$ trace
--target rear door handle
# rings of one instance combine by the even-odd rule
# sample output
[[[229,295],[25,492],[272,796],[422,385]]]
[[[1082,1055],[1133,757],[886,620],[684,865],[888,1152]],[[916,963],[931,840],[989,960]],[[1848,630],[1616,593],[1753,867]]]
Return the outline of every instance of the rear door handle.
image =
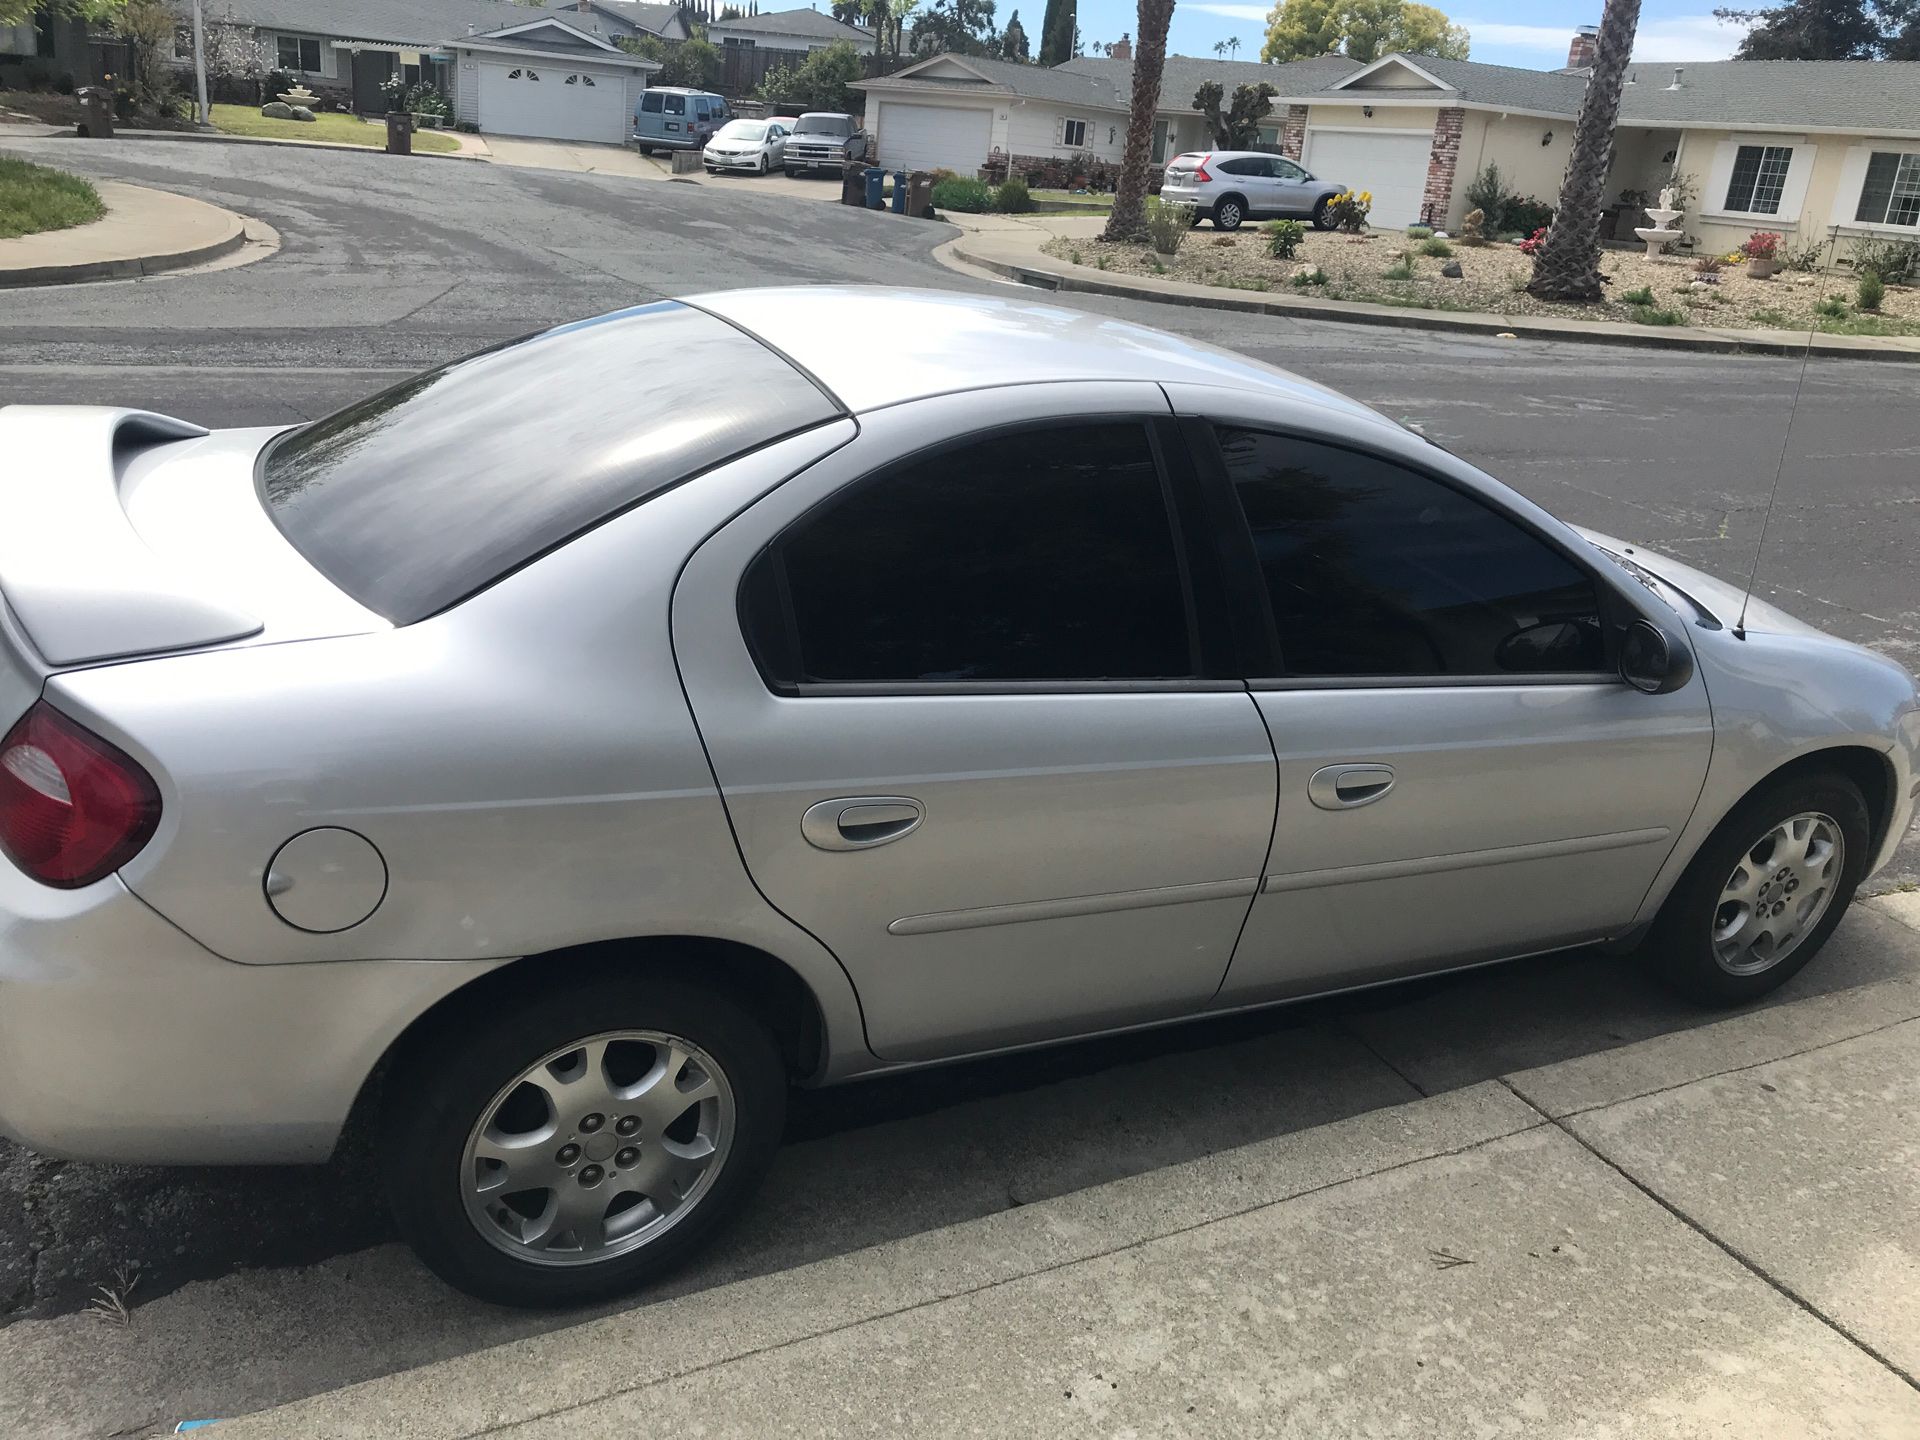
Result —
[[[1315,772],[1308,782],[1308,797],[1319,808],[1331,810],[1363,806],[1383,798],[1394,785],[1395,775],[1392,767],[1379,764],[1350,763],[1325,766]]]
[[[800,820],[803,837],[816,848],[829,851],[846,851],[870,848],[903,838],[919,827],[924,817],[924,809],[916,799],[898,796],[856,796],[823,800],[808,807]]]

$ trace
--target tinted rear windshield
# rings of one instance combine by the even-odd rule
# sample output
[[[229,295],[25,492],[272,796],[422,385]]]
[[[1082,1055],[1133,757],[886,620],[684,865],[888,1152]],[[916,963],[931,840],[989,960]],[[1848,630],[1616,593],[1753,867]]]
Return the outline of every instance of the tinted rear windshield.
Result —
[[[261,494],[281,532],[320,572],[367,607],[401,625],[414,622],[457,602],[581,531],[707,468],[840,413],[830,399],[781,357],[722,321],[678,303],[661,302],[541,332],[423,374],[275,441],[262,464]]]

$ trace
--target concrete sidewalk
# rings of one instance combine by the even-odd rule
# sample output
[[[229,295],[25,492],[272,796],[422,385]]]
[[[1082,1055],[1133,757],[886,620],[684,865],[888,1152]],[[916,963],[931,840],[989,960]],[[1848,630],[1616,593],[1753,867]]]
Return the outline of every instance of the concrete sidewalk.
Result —
[[[572,1439],[640,1433],[878,1435],[1920,1436],[1920,971],[1383,1109],[764,1277],[704,1291],[335,1392],[219,1427],[235,1440],[310,1440],[375,1434],[421,1440],[495,1433]],[[1873,902],[1920,945],[1920,897]]]
[[[943,263],[1042,288],[1171,304],[1389,327],[1464,332],[1520,339],[1571,341],[1659,349],[1799,357],[1810,348],[1805,332],[1698,326],[1663,328],[1617,322],[1447,311],[1269,293],[1259,294],[1154,277],[1102,271],[1045,254],[1041,247],[1057,236],[1092,238],[1104,227],[1104,218],[943,214],[965,233],[934,253]],[[1920,336],[1814,336],[1811,353],[1826,357],[1920,362]]]
[[[102,181],[96,186],[107,211],[102,219],[85,225],[0,240],[0,287],[57,284],[148,275],[204,263],[240,249],[248,240],[245,219],[229,210],[176,194],[113,181]]]

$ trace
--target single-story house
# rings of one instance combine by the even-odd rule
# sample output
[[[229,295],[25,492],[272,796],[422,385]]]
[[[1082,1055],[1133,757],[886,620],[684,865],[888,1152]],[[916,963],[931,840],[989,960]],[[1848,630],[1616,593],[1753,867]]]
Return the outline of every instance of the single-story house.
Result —
[[[397,73],[409,84],[424,80],[453,97],[456,84],[448,39],[504,31],[543,17],[557,18],[570,28],[611,43],[626,35],[645,33],[671,40],[690,34],[684,13],[678,5],[633,3],[629,0],[568,0],[542,8],[516,4],[509,0],[204,0],[206,23],[231,23],[253,28],[271,63],[297,76],[310,90],[369,114],[386,108],[380,85]],[[174,57],[182,68],[191,65],[190,30],[183,30]],[[192,8],[186,0],[174,0],[184,20]]]
[[[844,23],[830,14],[808,7],[711,21],[707,27],[709,42],[719,46],[769,49],[804,53],[847,41],[862,55],[873,55],[877,44],[874,30]]]
[[[536,13],[535,19],[450,40],[443,47],[453,55],[450,96],[456,120],[472,123],[484,133],[616,144],[626,141],[638,102],[658,62],[625,52],[608,38],[576,28],[572,13]]]
[[[99,55],[86,20],[43,7],[15,25],[0,25],[0,88],[50,83],[66,77],[78,85],[97,83],[99,76]]]
[[[1793,246],[1866,234],[1920,237],[1920,62],[1722,62],[1635,65],[1623,97],[1608,188],[1609,201],[1627,189],[1653,194],[1678,174],[1697,196],[1680,224],[1706,251],[1731,251],[1756,229],[1781,232]],[[1591,34],[1574,36],[1567,67],[1552,72],[1390,53],[1365,67],[1338,55],[1276,65],[1169,57],[1155,134],[1155,161],[1213,144],[1191,98],[1204,79],[1218,79],[1225,89],[1265,80],[1279,91],[1262,142],[1327,178],[1372,191],[1374,224],[1395,227],[1420,220],[1457,230],[1471,179],[1486,163],[1497,163],[1510,189],[1551,203],[1557,198],[1588,73]],[[1084,57],[1051,70],[944,54],[863,84],[880,157],[886,164],[970,171],[998,154],[1020,166],[1077,153],[1115,160],[1123,147],[1132,61]]]

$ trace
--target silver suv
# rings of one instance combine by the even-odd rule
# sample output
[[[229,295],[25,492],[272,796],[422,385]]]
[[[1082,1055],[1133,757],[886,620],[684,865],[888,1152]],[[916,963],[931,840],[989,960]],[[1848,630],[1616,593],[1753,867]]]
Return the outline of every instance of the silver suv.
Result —
[[[1221,230],[1235,230],[1246,220],[1278,217],[1310,219],[1317,229],[1330,229],[1327,211],[1330,200],[1348,187],[1320,179],[1292,160],[1262,152],[1191,152],[1174,157],[1166,166],[1160,197],[1163,202],[1194,205],[1197,219],[1209,219]]]
[[[354,1108],[380,1119],[379,1162],[402,1230],[436,1271],[479,1296],[545,1305],[610,1296],[690,1254],[748,1195],[778,1148],[789,1084],[817,1085],[1610,940],[1710,1002],[1751,1001],[1806,965],[1907,828],[1916,792],[1920,699],[1903,667],[1789,619],[1680,564],[1572,529],[1473,467],[1350,399],[1242,357],[1108,318],[1019,299],[829,286],[739,291],[649,304],[494,347],[299,428],[218,431],[130,409],[18,406],[0,420],[0,1130],[48,1154],[154,1164],[325,1160]]]

